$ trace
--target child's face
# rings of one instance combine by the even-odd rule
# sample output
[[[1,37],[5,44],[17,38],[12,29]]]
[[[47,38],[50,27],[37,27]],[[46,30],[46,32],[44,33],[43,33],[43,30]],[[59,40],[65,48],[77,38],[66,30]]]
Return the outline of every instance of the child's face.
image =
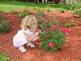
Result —
[[[37,24],[33,24],[31,27],[31,29],[33,32],[36,31],[37,27],[38,28]]]
[[[35,31],[39,28],[32,28],[31,31],[33,32],[37,32]]]
[[[33,31],[38,28],[38,25],[37,21],[32,18],[30,18],[29,21],[28,20],[26,25]]]

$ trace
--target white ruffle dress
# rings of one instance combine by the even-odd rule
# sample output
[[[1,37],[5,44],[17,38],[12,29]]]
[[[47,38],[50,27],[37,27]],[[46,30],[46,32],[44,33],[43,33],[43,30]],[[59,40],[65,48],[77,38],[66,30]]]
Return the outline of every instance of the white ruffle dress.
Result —
[[[28,29],[26,30],[19,30],[13,38],[13,43],[14,47],[18,47],[22,46],[27,43],[28,43],[27,39],[25,37],[24,33],[26,33],[32,36],[34,33],[32,32]]]

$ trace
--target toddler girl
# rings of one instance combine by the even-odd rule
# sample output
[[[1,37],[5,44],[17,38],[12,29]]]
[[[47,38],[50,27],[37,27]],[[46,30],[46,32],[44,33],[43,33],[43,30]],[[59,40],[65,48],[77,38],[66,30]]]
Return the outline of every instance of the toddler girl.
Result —
[[[40,30],[38,30],[38,25],[37,20],[34,16],[30,15],[31,16],[26,16],[22,21],[20,27],[22,28],[19,30],[18,31],[13,38],[13,45],[17,48],[19,48],[17,49],[21,52],[26,52],[27,51],[24,46],[26,43],[26,45],[31,47],[34,48],[36,46],[30,41],[33,41],[39,39],[39,34]]]

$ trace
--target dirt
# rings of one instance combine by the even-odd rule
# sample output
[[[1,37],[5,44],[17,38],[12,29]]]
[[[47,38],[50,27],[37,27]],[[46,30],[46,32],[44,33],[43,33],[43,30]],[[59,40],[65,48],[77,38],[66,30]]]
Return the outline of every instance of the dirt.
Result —
[[[81,25],[78,23],[81,23],[79,20],[81,19],[74,17],[72,13],[70,12],[61,13],[57,11],[58,12],[45,13],[48,17],[52,17],[51,16],[56,18],[57,19],[62,19],[69,20],[73,22],[74,22],[75,25],[71,28],[70,27],[71,33],[71,34],[66,36],[66,40],[64,41],[66,41],[64,45],[62,46],[62,50],[55,52],[44,52],[39,48],[32,48],[34,49],[30,48],[26,48],[27,50],[27,52],[26,53],[22,53],[17,50],[17,49],[13,47],[12,40],[13,37],[19,28],[20,20],[19,18],[18,20],[18,17],[12,14],[8,14],[6,13],[1,15],[7,16],[5,17],[9,16],[13,19],[8,20],[10,23],[10,28],[7,34],[0,35],[0,52],[7,52],[8,56],[9,54],[10,60],[8,61],[81,61]]]

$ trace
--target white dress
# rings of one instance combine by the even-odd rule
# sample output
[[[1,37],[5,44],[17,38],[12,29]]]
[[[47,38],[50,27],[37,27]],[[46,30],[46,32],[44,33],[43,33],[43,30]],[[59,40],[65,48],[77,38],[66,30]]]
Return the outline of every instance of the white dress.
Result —
[[[13,38],[13,43],[14,47],[18,47],[22,46],[27,43],[28,43],[27,39],[25,37],[24,33],[26,33],[32,36],[34,33],[32,32],[28,29],[26,31],[22,30],[19,30]]]

